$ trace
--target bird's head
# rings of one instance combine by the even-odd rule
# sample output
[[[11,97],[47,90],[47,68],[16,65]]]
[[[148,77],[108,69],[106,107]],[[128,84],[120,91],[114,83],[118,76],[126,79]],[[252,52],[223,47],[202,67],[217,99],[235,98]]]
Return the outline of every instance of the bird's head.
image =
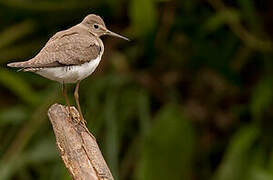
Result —
[[[108,35],[113,36],[127,40],[129,40],[129,39],[125,37],[111,31],[107,29],[103,20],[100,16],[93,14],[89,14],[91,15],[86,16],[81,23],[88,28],[90,32],[96,36],[101,37],[99,36]]]

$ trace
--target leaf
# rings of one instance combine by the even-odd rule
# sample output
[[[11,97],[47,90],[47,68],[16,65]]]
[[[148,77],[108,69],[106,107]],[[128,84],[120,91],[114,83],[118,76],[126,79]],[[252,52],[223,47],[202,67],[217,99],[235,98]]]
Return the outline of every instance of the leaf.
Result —
[[[28,151],[23,153],[19,153],[11,157],[8,162],[0,161],[0,168],[1,180],[6,180],[11,179],[12,176],[18,171],[24,167],[25,167],[31,163],[43,163],[57,158],[57,154],[54,143],[45,138],[45,139],[40,140],[37,144]]]
[[[7,61],[11,61],[11,59],[21,59],[19,60],[24,59],[24,60],[28,59],[30,54],[33,55],[33,52],[37,52],[37,50],[41,48],[41,44],[40,40],[36,40],[30,40],[26,42],[20,43],[16,43],[15,45],[9,46],[0,50],[0,63],[6,63]]]
[[[0,45],[0,49],[12,43],[18,39],[19,39],[34,31],[35,25],[36,24],[32,21],[28,20],[22,22],[9,27],[2,32],[0,34],[0,40],[1,38]]]
[[[213,32],[219,29],[220,28],[229,21],[236,22],[240,21],[240,17],[239,12],[233,9],[226,9],[228,10],[223,10],[218,12],[214,15],[208,19],[204,25],[204,30],[208,32]]]
[[[271,104],[273,96],[273,82],[271,76],[267,76],[266,78],[261,79],[261,81],[257,84],[252,93],[252,96],[250,105],[251,113],[254,118],[255,119],[260,118],[265,109]]]
[[[38,103],[39,102],[39,98],[38,94],[34,91],[32,89],[24,79],[20,77],[18,73],[16,74],[4,69],[1,69],[0,72],[0,83],[15,94],[24,101],[29,104],[33,105]]]
[[[96,1],[84,1],[80,3],[79,3],[76,1],[64,1],[58,2],[60,1],[38,1],[34,2],[24,1],[12,0],[8,0],[6,1],[0,1],[0,5],[1,4],[10,8],[16,9],[20,9],[25,10],[32,12],[38,11],[39,12],[50,12],[55,11],[60,12],[68,10],[73,10],[85,8],[91,6],[91,5],[94,6],[96,5]]]
[[[0,113],[0,125],[11,124],[18,124],[22,122],[27,116],[26,110],[21,106],[16,106],[14,107],[10,107],[7,109],[2,110]]]
[[[151,123],[150,110],[149,101],[149,97],[147,93],[143,90],[139,92],[138,97],[138,106],[139,116],[141,132],[144,135],[146,135],[150,130],[152,126]]]
[[[240,129],[232,138],[220,166],[219,166],[214,175],[214,180],[239,180],[244,179],[243,177],[246,170],[246,166],[248,165],[249,152],[252,146],[257,139],[259,132],[257,128],[253,125],[250,125]]]
[[[246,21],[251,28],[249,29],[253,30],[260,31],[262,30],[261,20],[260,20],[258,15],[256,11],[255,3],[254,1],[244,0],[238,0],[238,3],[241,8],[240,9],[242,13],[242,16],[244,16],[244,21]]]
[[[105,107],[105,114],[106,128],[105,143],[106,151],[106,158],[108,159],[109,167],[110,168],[113,175],[117,180],[118,178],[118,159],[119,149],[119,145],[118,128],[117,123],[116,108],[115,110],[116,104],[117,96],[113,91],[115,90],[110,90],[107,96],[107,101]]]
[[[53,140],[47,137],[43,139],[41,139],[39,140],[32,149],[24,153],[25,158],[28,163],[39,164],[37,163],[48,161],[53,159],[57,159],[58,155],[56,149],[56,148],[55,144]]]
[[[261,168],[255,167],[257,168],[253,168],[250,172],[250,177],[247,179],[252,180],[273,180],[273,176],[272,172],[265,170]]]
[[[183,116],[179,107],[175,105],[167,105],[159,111],[154,120],[154,125],[149,133],[145,139],[142,149],[142,154],[137,170],[137,179],[143,180],[150,179],[148,180],[173,179],[189,179],[190,174],[192,166],[192,162],[194,145],[194,137],[195,137],[193,129],[189,121]]]
[[[132,0],[130,4],[130,8],[129,13],[133,28],[136,36],[141,36],[146,34],[150,32],[154,29],[155,26],[157,21],[157,17],[156,13],[155,4],[154,0]]]

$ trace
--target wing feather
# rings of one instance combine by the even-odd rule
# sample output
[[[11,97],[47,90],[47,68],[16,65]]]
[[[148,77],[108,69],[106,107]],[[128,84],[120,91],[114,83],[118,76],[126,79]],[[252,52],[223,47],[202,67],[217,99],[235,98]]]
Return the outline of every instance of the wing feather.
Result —
[[[57,34],[50,39],[42,50],[33,58],[28,61],[22,62],[15,67],[32,68],[54,67],[58,67],[68,65],[75,65],[84,63],[95,59],[99,56],[101,49],[97,41],[96,37],[87,34],[83,34],[75,32],[65,32],[65,31],[60,34]]]

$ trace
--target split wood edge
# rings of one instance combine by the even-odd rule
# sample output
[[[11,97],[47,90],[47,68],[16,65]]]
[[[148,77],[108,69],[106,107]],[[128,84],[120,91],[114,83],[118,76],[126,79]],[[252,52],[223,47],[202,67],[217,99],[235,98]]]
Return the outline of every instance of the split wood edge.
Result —
[[[71,107],[73,119],[70,118],[66,107],[62,105],[58,104],[54,104],[49,108],[48,112],[48,116],[53,128],[56,139],[57,148],[62,159],[71,176],[75,180],[114,180],[114,179],[102,155],[95,138],[88,130],[86,126],[77,122],[79,122],[79,114],[75,107]]]

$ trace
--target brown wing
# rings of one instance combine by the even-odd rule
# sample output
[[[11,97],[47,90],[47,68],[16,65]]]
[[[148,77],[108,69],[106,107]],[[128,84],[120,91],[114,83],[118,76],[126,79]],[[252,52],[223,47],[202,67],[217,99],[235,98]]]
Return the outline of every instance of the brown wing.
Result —
[[[41,51],[32,59],[28,61],[8,64],[13,67],[33,68],[56,67],[67,65],[71,65],[82,64],[89,61],[97,58],[100,53],[101,49],[97,42],[96,38],[87,34],[81,34],[77,32],[71,32],[65,31],[59,33],[52,37]]]

